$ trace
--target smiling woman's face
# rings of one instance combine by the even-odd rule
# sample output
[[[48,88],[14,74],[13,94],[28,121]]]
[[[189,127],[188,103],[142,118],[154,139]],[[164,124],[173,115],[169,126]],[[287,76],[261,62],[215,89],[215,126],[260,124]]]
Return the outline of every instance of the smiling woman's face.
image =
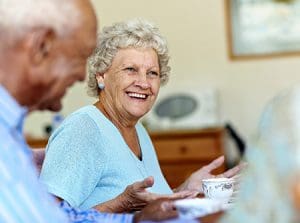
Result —
[[[128,120],[132,120],[136,121],[146,114],[152,107],[157,97],[160,86],[160,70],[157,53],[151,48],[127,48],[118,50],[113,60],[110,68],[102,75],[97,77],[98,83],[105,83],[105,89],[100,94],[100,101],[111,111],[119,117],[125,118]]]

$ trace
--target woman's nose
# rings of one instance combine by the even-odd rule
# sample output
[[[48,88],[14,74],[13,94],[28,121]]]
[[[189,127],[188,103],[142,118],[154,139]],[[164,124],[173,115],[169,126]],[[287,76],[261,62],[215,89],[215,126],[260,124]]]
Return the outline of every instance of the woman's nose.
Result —
[[[140,74],[136,76],[138,76],[135,82],[135,84],[139,86],[144,89],[147,88],[151,87],[150,86],[149,80],[147,78],[147,73],[143,73],[145,72],[141,73],[138,73]]]

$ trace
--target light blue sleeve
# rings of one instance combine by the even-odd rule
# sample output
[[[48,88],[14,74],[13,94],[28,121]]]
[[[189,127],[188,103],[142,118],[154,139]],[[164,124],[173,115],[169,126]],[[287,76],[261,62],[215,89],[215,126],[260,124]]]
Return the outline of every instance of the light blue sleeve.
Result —
[[[6,142],[0,145],[0,223],[32,223],[36,222],[51,223],[67,223],[68,221],[67,217],[59,207],[52,197],[45,190],[38,181],[37,172],[32,162],[30,150],[23,141],[16,141],[14,135],[6,134],[10,129],[8,131],[1,126],[1,119],[0,122],[0,142]]]
[[[71,219],[72,223],[132,223],[133,221],[133,214],[120,214],[108,213],[98,212],[98,211],[94,209],[90,209],[83,211],[70,206],[67,202],[63,201],[60,205],[61,207],[67,215],[69,219]]]
[[[86,114],[74,114],[64,121],[60,127],[54,133],[51,137],[48,145],[45,159],[41,173],[41,181],[47,188],[49,192],[65,200],[74,207],[79,207],[82,202],[93,192],[100,178],[102,172],[106,168],[104,164],[107,156],[103,153],[104,149],[98,149],[103,146],[100,140],[100,132],[95,122]],[[102,159],[97,159],[94,157],[99,157]]]

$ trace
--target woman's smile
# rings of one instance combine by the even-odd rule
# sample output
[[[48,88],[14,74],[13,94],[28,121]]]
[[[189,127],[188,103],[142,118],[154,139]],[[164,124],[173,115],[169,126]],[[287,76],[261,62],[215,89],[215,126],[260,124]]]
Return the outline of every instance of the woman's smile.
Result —
[[[135,99],[140,99],[144,100],[148,98],[148,95],[147,94],[137,93],[132,92],[128,92],[127,95],[132,98]]]

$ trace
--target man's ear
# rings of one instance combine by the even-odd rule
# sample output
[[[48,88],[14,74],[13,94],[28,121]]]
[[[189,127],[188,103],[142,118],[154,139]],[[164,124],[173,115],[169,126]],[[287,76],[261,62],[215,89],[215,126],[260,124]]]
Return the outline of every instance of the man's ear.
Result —
[[[54,30],[50,28],[37,28],[28,34],[26,39],[25,46],[29,53],[29,59],[33,65],[38,65],[42,63],[48,56],[50,52],[52,49],[53,43],[56,37]]]

